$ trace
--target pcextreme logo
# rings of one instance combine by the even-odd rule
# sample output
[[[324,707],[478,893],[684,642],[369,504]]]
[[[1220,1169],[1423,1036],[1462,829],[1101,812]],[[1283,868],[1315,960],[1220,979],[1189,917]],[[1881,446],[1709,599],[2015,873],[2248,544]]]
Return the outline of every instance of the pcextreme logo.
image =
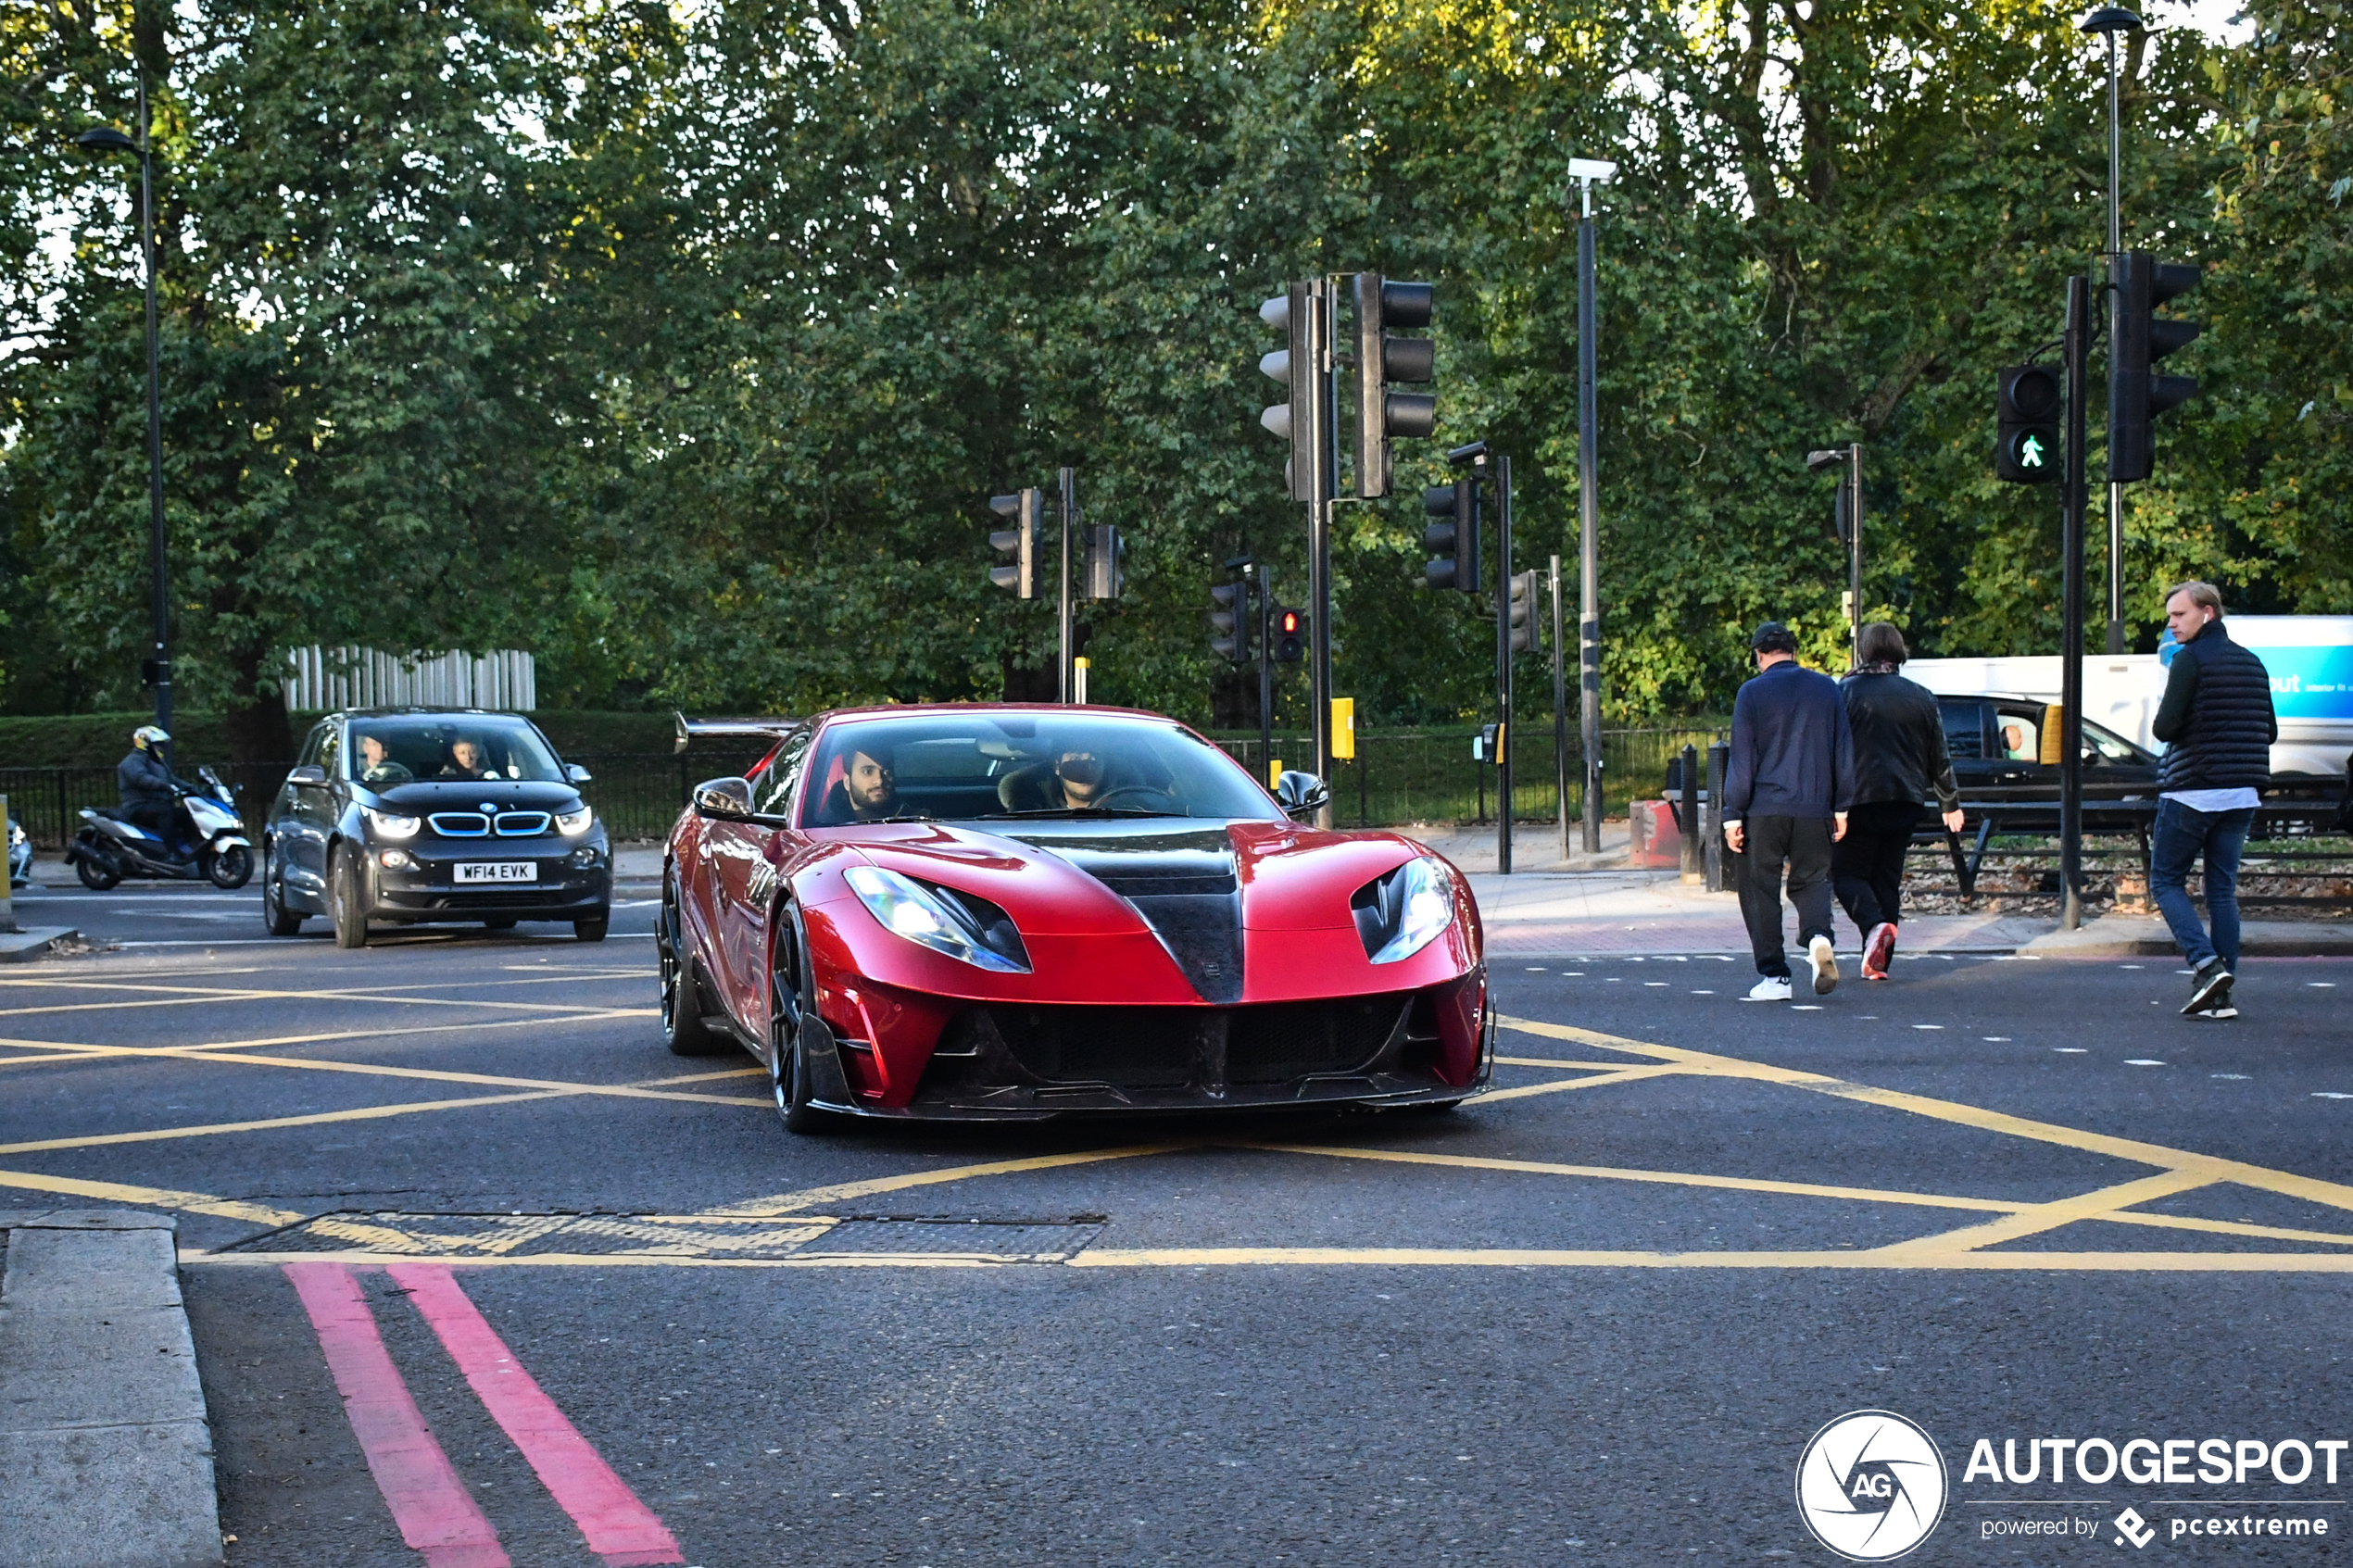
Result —
[[[1868,1409],[1840,1416],[1818,1431],[1805,1448],[1797,1466],[1795,1487],[1798,1511],[1810,1532],[1827,1549],[1850,1562],[1882,1562],[1905,1556],[1927,1539],[1942,1518],[1947,1499],[1947,1474],[1941,1452],[1924,1430],[1900,1414]]]

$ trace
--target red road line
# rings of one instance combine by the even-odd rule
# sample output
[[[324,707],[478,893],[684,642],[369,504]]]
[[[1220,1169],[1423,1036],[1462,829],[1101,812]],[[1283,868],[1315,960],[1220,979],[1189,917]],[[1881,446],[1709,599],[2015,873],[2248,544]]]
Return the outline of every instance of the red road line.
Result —
[[[374,1317],[354,1274],[341,1263],[317,1262],[283,1266],[311,1320],[368,1466],[409,1547],[422,1552],[429,1568],[510,1568],[510,1558],[429,1429],[384,1344]]]
[[[432,1327],[493,1417],[516,1445],[553,1497],[581,1529],[588,1546],[610,1568],[684,1563],[675,1537],[606,1462],[516,1360],[444,1265],[392,1264],[388,1272]]]

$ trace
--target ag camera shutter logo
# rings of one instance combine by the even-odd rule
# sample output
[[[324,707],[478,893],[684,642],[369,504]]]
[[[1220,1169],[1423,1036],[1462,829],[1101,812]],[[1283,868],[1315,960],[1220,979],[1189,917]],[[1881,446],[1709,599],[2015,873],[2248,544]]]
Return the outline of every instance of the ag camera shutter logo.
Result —
[[[1905,1556],[1923,1542],[1939,1524],[1948,1497],[1947,1474],[1940,1450],[1923,1429],[1891,1411],[1866,1410],[1837,1417],[1816,1433],[1803,1451],[1796,1473],[1795,1496],[1802,1520],[1818,1541],[1842,1558],[1857,1562],[1882,1562]]]

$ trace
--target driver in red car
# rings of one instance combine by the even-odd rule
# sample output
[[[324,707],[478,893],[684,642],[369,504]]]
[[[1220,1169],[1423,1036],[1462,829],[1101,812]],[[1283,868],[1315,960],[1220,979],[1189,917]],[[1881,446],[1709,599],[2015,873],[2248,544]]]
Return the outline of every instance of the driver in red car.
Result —
[[[828,824],[844,825],[892,816],[897,810],[899,802],[889,753],[853,748],[847,759],[843,777],[834,785],[823,806],[821,820]]]

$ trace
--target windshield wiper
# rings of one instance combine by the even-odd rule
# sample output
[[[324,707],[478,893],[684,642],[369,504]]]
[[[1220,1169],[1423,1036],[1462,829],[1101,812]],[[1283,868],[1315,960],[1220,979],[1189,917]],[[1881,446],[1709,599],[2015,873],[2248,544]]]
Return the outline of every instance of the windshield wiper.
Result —
[[[1187,817],[1189,813],[1135,807],[1114,808],[1052,808],[990,813],[973,819],[978,821],[1013,820],[1072,820],[1110,817]]]
[[[859,819],[842,825],[876,825],[892,823],[934,822],[940,820],[930,813],[910,812],[881,817]]]

